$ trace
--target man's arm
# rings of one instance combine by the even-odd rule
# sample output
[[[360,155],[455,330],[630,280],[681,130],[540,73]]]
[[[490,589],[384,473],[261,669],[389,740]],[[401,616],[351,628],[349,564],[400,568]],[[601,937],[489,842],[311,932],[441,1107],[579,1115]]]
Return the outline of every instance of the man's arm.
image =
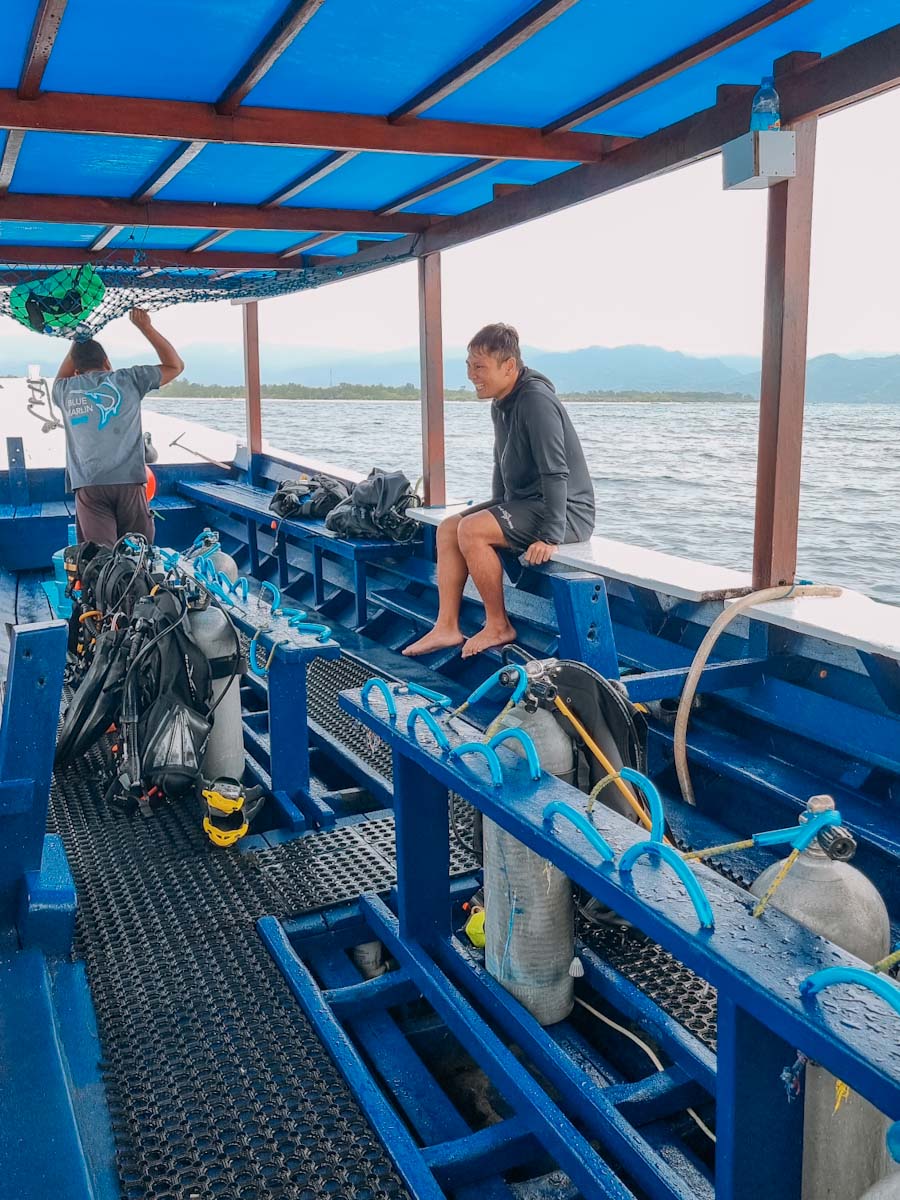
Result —
[[[161,374],[161,386],[168,384],[180,375],[184,369],[183,361],[169,341],[153,326],[149,315],[146,311],[136,307],[132,309],[130,315],[132,323],[141,331],[158,355]]]
[[[552,404],[538,402],[530,402],[525,414],[528,439],[535,465],[540,475],[544,504],[544,515],[539,536],[526,552],[525,560],[534,565],[548,561],[565,536],[566,519],[568,464],[565,452],[565,438],[561,417]]]
[[[72,347],[70,343],[70,348],[57,371],[56,378],[57,381],[74,377],[75,371],[72,361]]]

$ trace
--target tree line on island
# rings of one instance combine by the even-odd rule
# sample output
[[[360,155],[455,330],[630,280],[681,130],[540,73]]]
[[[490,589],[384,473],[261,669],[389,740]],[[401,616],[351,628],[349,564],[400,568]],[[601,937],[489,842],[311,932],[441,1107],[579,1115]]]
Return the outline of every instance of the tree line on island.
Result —
[[[286,383],[261,385],[262,399],[306,401],[310,400],[400,402],[420,402],[420,388],[410,383],[399,386],[341,383],[328,387],[316,387]],[[746,393],[687,391],[592,390],[559,394],[561,399],[568,402],[618,403],[753,402],[754,398]],[[199,384],[180,379],[158,391],[161,397],[199,399],[245,398],[245,388],[239,385]],[[445,400],[449,402],[473,401],[477,398],[471,389],[446,389]]]

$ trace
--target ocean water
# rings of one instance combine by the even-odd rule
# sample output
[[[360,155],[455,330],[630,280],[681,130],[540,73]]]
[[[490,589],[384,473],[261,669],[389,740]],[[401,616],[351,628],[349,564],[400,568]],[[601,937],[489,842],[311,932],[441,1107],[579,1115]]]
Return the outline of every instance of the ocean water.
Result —
[[[568,408],[584,446],[597,495],[597,531],[609,537],[740,569],[749,569],[751,561],[758,412],[753,403],[701,403],[605,404],[573,403]],[[799,571],[800,577],[857,588],[883,601],[900,604],[900,404],[818,404],[807,408],[800,517]],[[263,401],[264,438],[281,447],[366,472],[373,466],[402,469],[414,481],[421,472],[421,434],[418,404],[326,401]],[[484,499],[490,494],[492,431],[488,405],[476,401],[448,403],[446,411],[447,494],[460,499]],[[245,429],[243,400],[152,399],[146,402],[156,410],[243,435]]]

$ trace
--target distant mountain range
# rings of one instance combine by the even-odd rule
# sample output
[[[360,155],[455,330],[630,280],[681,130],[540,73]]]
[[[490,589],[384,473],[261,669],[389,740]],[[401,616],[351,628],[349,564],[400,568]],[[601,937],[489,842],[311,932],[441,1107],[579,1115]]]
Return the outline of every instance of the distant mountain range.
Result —
[[[720,392],[759,395],[759,360],[749,356],[700,357],[649,346],[631,345],[610,348],[596,346],[561,352],[529,348],[524,352],[527,363],[550,377],[560,392],[582,392],[598,390],[662,392]],[[262,347],[262,375],[264,383],[293,383],[322,388],[338,383],[400,385],[419,382],[419,368],[416,350],[384,353],[362,353],[271,344]],[[807,395],[809,402],[900,402],[900,354],[872,357],[828,355],[810,359],[807,374]],[[186,363],[186,377],[195,383],[233,385],[242,383],[242,352],[239,344],[197,343],[179,346]],[[51,373],[64,352],[64,344],[25,334],[4,337],[0,343],[0,374],[24,374],[27,363],[41,360],[45,373]],[[448,388],[467,387],[464,351],[447,348],[444,372]]]

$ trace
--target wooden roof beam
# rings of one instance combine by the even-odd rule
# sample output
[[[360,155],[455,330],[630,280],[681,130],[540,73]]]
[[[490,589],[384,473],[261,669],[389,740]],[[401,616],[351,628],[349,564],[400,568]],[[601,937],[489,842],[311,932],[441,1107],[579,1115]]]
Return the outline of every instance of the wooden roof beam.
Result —
[[[33,100],[40,94],[43,77],[69,0],[40,0],[32,28],[18,87],[18,96],[24,100]]]
[[[412,204],[419,203],[436,195],[449,187],[477,176],[501,164],[504,159],[484,159],[472,164],[465,165],[417,188],[411,190],[377,211],[385,215],[396,214]]]
[[[392,123],[381,116],[240,106],[233,116],[223,116],[211,105],[198,102],[126,97],[100,97],[75,93],[43,92],[36,100],[22,101],[12,89],[0,89],[0,128],[152,138],[173,141],[299,147],[338,151],[380,151],[482,158],[498,157],[541,161],[596,162],[609,150],[610,140],[598,134],[562,133],[547,135],[534,128],[421,119]]]
[[[23,131],[13,129],[8,132],[2,155],[0,159],[0,197],[6,194],[11,184],[25,135]]]
[[[431,215],[415,214],[386,214],[357,210],[314,208],[261,208],[251,205],[158,201],[138,205],[128,200],[105,197],[62,196],[16,193],[0,195],[0,219],[54,223],[83,223],[103,225],[136,225],[152,227],[300,232],[307,230],[371,233],[396,233],[417,232],[427,228],[435,218]]]
[[[203,252],[224,239],[234,230],[230,229],[218,229],[204,237],[194,245],[190,247],[190,253],[194,254]]]
[[[108,225],[94,240],[90,246],[90,251],[94,252],[102,250],[109,246],[112,241],[124,230],[125,226],[121,225]]]
[[[274,65],[322,6],[325,0],[290,0],[283,14],[229,84],[215,106],[220,114],[231,115],[236,111],[246,97]]]
[[[97,267],[120,266],[162,273],[175,268],[209,268],[215,270],[239,270],[290,271],[296,268],[276,255],[270,254],[216,251],[204,253],[193,253],[189,251],[143,251],[140,264],[135,264],[135,252],[129,249],[107,250],[97,254],[82,248],[0,245],[0,265],[30,265],[58,268],[89,263]]]
[[[610,109],[645,92],[757,33],[808,4],[811,0],[770,0],[766,4],[746,14],[722,29],[706,37],[581,105],[545,126],[544,131],[547,135],[569,130],[600,115]]]
[[[182,144],[167,158],[161,166],[142,183],[133,196],[133,202],[137,204],[144,203],[152,199],[170,183],[189,163],[193,161],[206,145],[205,141],[190,141]]]
[[[391,122],[414,117],[446,98],[497,63],[574,6],[579,0],[541,0],[476,51],[462,60],[388,115]]]
[[[279,258],[283,260],[295,258],[306,253],[307,251],[317,247],[331,240],[340,234],[333,231],[329,232],[322,232],[294,246],[287,249],[280,254]]]
[[[303,173],[290,184],[276,193],[264,203],[262,207],[276,207],[284,204],[298,195],[305,190],[328,176],[357,156],[357,152],[353,151],[337,152],[328,155],[325,160]]]

